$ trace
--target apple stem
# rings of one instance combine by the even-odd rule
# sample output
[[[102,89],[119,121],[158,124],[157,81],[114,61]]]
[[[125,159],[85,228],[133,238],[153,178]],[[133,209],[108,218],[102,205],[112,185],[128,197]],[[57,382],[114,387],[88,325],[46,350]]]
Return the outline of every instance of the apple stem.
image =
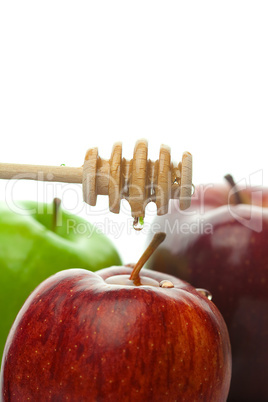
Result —
[[[237,189],[237,185],[234,180],[232,175],[230,174],[226,174],[224,177],[231,186],[235,191],[233,195],[234,195],[235,200],[235,204],[239,204],[243,203],[241,192]]]
[[[140,281],[139,274],[141,269],[156,249],[164,240],[167,234],[163,232],[159,232],[154,235],[154,236],[147,248],[142,255],[138,261],[135,265],[132,272],[130,276],[130,280],[133,280],[134,284],[138,286],[141,284]]]
[[[52,224],[52,231],[55,232],[56,230],[57,225],[58,227],[59,214],[61,202],[61,199],[56,197],[53,200],[53,207]]]

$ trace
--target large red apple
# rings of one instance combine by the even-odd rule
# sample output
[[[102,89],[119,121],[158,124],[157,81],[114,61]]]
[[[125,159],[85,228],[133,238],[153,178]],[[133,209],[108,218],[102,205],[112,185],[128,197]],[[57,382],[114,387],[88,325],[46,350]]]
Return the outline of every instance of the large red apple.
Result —
[[[157,250],[150,261],[149,268],[168,273],[188,281],[197,287],[203,287],[209,289],[213,296],[213,301],[222,313],[229,331],[232,349],[233,365],[231,386],[228,401],[248,401],[255,402],[268,401],[268,345],[268,225],[268,189],[263,189],[249,188],[239,191],[240,201],[245,202],[236,205],[235,191],[227,184],[213,186],[209,185],[199,186],[193,198],[192,205],[183,216],[178,210],[178,206],[175,202],[171,204],[171,213],[153,222],[152,227],[167,231],[167,239],[164,245]]]
[[[38,286],[25,303],[17,317],[7,340],[2,363],[1,380],[1,396],[3,401],[87,401],[188,401],[225,402],[227,397],[231,374],[231,358],[228,332],[223,319],[215,305],[200,292],[187,283],[168,275],[144,269],[140,277],[139,270],[161,237],[159,233],[132,271],[129,266],[107,268],[94,273],[81,269],[63,271],[51,277]]]

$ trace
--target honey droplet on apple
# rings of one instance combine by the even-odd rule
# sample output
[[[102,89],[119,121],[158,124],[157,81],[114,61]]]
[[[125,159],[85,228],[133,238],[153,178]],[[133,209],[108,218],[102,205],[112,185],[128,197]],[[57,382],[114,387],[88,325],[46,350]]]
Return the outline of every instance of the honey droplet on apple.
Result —
[[[160,287],[167,288],[173,288],[174,286],[174,285],[171,281],[167,280],[162,280],[159,284]]]
[[[138,231],[142,230],[144,225],[144,217],[135,217],[133,221],[133,228]]]
[[[197,291],[204,296],[208,298],[208,300],[212,300],[212,296],[211,292],[208,291],[208,290],[200,288],[196,288]]]

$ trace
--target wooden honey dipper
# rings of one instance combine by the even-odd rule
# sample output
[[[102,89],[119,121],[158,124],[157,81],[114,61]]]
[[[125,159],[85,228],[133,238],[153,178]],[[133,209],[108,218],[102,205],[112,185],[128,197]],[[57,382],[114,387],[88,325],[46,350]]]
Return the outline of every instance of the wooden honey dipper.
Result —
[[[113,147],[110,160],[103,159],[99,157],[97,148],[91,148],[86,153],[84,163],[82,167],[53,166],[0,163],[0,179],[28,179],[46,181],[77,183],[82,183],[84,201],[92,206],[96,206],[97,195],[109,195],[109,210],[114,213],[119,213],[121,199],[128,199],[134,220],[145,216],[145,206],[152,201],[156,203],[158,216],[168,213],[168,204],[170,199],[180,199],[180,209],[184,210],[190,206],[192,191],[192,155],[188,152],[183,152],[182,161],[177,165],[173,165],[171,159],[170,148],[164,145],[160,147],[159,159],[154,162],[148,159],[148,145],[146,140],[138,140],[135,145],[133,158],[129,161],[122,157],[122,143],[116,143]]]

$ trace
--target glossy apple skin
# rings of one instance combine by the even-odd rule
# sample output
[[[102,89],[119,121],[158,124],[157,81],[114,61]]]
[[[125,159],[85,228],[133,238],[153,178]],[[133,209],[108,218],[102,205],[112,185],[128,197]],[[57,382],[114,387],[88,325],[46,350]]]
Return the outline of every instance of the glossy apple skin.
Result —
[[[267,345],[268,333],[268,209],[255,206],[240,204],[236,206],[221,206],[221,200],[227,199],[227,190],[223,185],[224,193],[218,192],[216,197],[216,192],[207,193],[206,203],[202,205],[196,200],[190,208],[196,212],[190,216],[179,216],[180,222],[189,225],[184,228],[184,233],[178,232],[167,232],[166,242],[158,248],[148,264],[149,268],[166,272],[188,281],[197,287],[208,289],[212,293],[214,302],[221,312],[228,327],[232,349],[232,381],[228,401],[238,401],[263,402],[268,400],[268,388],[267,373],[268,351]],[[159,225],[158,230],[174,226],[175,218],[175,209],[173,205],[173,213],[156,220]],[[202,221],[203,233],[190,233],[191,224]],[[266,206],[267,190],[264,190],[262,202]],[[250,227],[246,227],[239,219],[247,219]],[[253,230],[259,228],[260,220],[262,224],[261,232]],[[204,233],[204,228],[208,229],[208,233]]]
[[[120,263],[120,258],[115,248],[107,237],[97,232],[91,224],[80,217],[71,214],[64,210],[60,212],[61,223],[52,232],[52,204],[38,204],[34,201],[17,201],[16,205],[20,207],[19,213],[11,211],[4,202],[0,202],[0,282],[1,286],[0,299],[0,314],[1,318],[0,333],[0,360],[10,328],[25,300],[38,284],[51,275],[63,269],[78,267],[94,270]]]
[[[228,332],[223,319],[215,305],[188,284],[166,274],[143,270],[141,277],[151,278],[159,282],[164,279],[172,281],[175,287],[166,289],[156,286],[132,286],[107,284],[104,280],[112,276],[124,274],[130,275],[132,269],[128,267],[111,267],[95,273],[80,269],[76,269],[60,272],[40,284],[27,300],[17,317],[9,335],[5,348],[2,364],[1,377],[1,394],[3,402],[22,400],[39,401],[58,400],[83,401],[213,401],[226,401],[231,377],[231,354]]]
[[[238,203],[235,198],[235,194],[239,191],[241,197],[241,201],[243,204],[247,204],[259,206],[268,207],[268,188],[264,187],[237,186],[237,189],[232,189],[229,183],[225,182],[213,184],[209,183],[196,186],[193,196],[191,198],[191,207],[184,212],[179,210],[179,201],[171,201],[171,213],[174,213],[175,211],[183,216],[190,214],[192,215],[193,211],[197,213],[201,214],[211,209],[219,207],[223,205],[234,205]]]

